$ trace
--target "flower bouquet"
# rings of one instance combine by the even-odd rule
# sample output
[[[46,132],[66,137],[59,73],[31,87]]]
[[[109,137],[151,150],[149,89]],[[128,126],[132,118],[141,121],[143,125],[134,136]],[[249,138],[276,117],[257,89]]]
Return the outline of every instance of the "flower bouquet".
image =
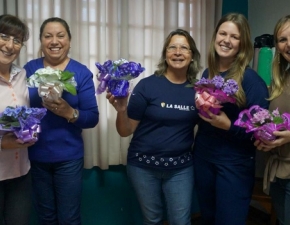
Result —
[[[142,67],[140,63],[130,62],[124,59],[119,60],[115,61],[110,60],[106,61],[103,65],[97,62],[96,65],[99,71],[97,78],[100,83],[97,88],[96,93],[100,94],[106,90],[106,88],[115,96],[119,97],[123,97],[127,96],[129,89],[129,80],[136,78],[146,69]]]
[[[254,105],[248,109],[244,110],[239,114],[239,118],[235,121],[234,125],[246,128],[246,132],[254,132],[254,137],[259,140],[263,139],[271,141],[276,139],[275,135],[272,135],[274,131],[290,130],[290,114],[286,113],[280,114],[277,108],[271,112],[257,105]]]
[[[63,89],[74,95],[76,95],[76,86],[77,84],[74,78],[74,74],[68,71],[62,71],[58,69],[54,69],[50,67],[45,67],[47,68],[43,68],[39,69],[32,75],[27,79],[28,85],[28,87],[37,87],[38,89],[38,93],[40,97],[46,97],[55,100],[62,96]]]
[[[229,79],[225,81],[223,77],[217,74],[213,79],[202,78],[193,85],[196,91],[196,95],[195,100],[197,109],[199,109],[200,114],[208,118],[209,117],[205,110],[208,110],[214,114],[218,114],[221,108],[222,108],[221,104],[226,102],[235,103],[236,99],[232,96],[238,91],[238,85],[236,81],[232,79]]]
[[[22,143],[33,141],[38,141],[38,134],[40,131],[40,126],[39,124],[41,119],[45,116],[47,109],[45,108],[29,108],[25,106],[16,107],[16,108],[9,106],[0,114],[0,130],[11,131],[17,136],[18,140]]]

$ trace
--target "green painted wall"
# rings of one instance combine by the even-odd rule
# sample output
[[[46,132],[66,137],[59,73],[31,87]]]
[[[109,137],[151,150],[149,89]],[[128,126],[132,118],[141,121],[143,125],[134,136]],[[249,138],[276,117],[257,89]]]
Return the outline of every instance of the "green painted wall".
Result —
[[[126,174],[126,166],[112,166],[107,170],[101,170],[96,167],[90,170],[84,170],[83,188],[82,209],[82,219],[84,225],[136,225],[141,224],[142,217],[140,209],[133,190],[128,182]]]
[[[248,15],[248,0],[223,0],[222,11],[222,15],[226,14],[230,12],[236,12],[241,13],[246,16],[247,19]]]

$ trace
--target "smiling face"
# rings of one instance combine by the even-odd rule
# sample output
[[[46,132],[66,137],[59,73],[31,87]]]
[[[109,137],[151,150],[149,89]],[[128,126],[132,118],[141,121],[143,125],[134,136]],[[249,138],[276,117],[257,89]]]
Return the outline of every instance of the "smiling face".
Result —
[[[277,49],[280,54],[290,63],[290,22],[288,22],[284,24],[278,32],[277,35]]]
[[[57,22],[50,22],[45,25],[45,26],[41,35],[41,48],[46,60],[51,63],[54,64],[59,64],[65,60],[68,56],[69,51],[70,47],[70,40],[66,29],[65,28],[61,23]]]
[[[10,36],[10,38],[8,41],[3,39],[8,35],[3,34],[0,34],[1,36],[3,35],[3,37],[4,38],[0,37],[0,67],[2,64],[2,66],[6,65],[10,67],[12,63],[19,55],[22,45],[18,45],[13,42],[16,40],[22,40],[21,37],[14,37]],[[15,40],[12,39],[14,38]]]
[[[192,58],[192,53],[191,53],[189,44],[185,36],[179,35],[175,35],[171,38],[170,42],[167,47],[166,56],[166,61],[168,66],[167,70],[172,71],[178,70],[182,70],[187,71],[188,67],[191,62]]]
[[[232,22],[228,21],[221,24],[216,34],[215,45],[215,49],[221,60],[233,61],[239,51],[240,41],[240,33],[237,26]]]

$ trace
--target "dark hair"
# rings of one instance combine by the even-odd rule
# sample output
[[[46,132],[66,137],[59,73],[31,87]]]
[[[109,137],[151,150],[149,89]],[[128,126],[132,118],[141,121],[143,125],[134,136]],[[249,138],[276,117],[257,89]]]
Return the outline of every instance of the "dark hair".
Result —
[[[172,37],[176,35],[180,35],[185,37],[189,44],[193,61],[190,64],[187,71],[187,78],[189,82],[193,83],[195,80],[197,75],[201,68],[200,63],[200,54],[197,48],[194,40],[191,36],[186,30],[180,29],[176,29],[169,34],[165,40],[164,43],[161,55],[159,62],[157,66],[157,70],[155,72],[156,75],[163,75],[167,72],[168,65],[166,61],[166,50],[170,42]]]
[[[13,36],[18,38],[23,42],[27,41],[29,37],[29,30],[26,24],[19,19],[18,17],[8,14],[5,14],[0,16],[0,33],[2,33]]]
[[[43,22],[40,28],[39,38],[41,41],[41,37],[43,33],[43,31],[44,29],[47,24],[48,23],[52,22],[56,22],[61,23],[67,32],[69,37],[69,40],[71,40],[71,34],[70,29],[66,21],[58,17],[53,17],[49,18],[44,21]]]

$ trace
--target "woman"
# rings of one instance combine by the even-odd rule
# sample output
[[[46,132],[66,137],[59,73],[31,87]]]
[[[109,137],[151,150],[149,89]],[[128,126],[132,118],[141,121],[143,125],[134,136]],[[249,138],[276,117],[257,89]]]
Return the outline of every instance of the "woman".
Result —
[[[95,127],[98,122],[98,111],[92,74],[87,67],[72,59],[68,56],[71,40],[71,34],[68,24],[63,19],[54,17],[48,19],[43,22],[40,28],[40,35],[41,49],[44,56],[29,62],[24,66],[27,71],[27,76],[30,77],[37,69],[46,67],[48,66],[55,69],[66,70],[74,73],[74,77],[77,84],[77,96],[64,91],[59,99],[55,100],[39,97],[37,88],[30,88],[29,93],[31,106],[36,107],[41,107],[42,105],[48,109],[47,115],[41,121],[42,132],[40,134],[38,142],[29,149],[29,157],[31,161],[31,166],[34,202],[39,219],[40,224],[71,224],[69,225],[81,224],[80,211],[84,146],[82,136],[82,129]]]
[[[278,139],[271,141],[262,140],[264,142],[256,141],[255,144],[258,150],[269,151],[271,150],[271,154],[268,160],[264,175],[264,190],[266,193],[271,195],[273,204],[277,214],[278,219],[281,225],[285,225],[290,224],[290,150],[290,133],[289,129],[284,131],[275,131],[274,134]],[[289,54],[290,48],[290,14],[280,19],[275,26],[273,34],[276,52],[275,52],[272,69],[272,82],[270,88],[270,103],[269,110],[272,111],[278,108],[280,113],[290,113],[289,97],[290,91],[290,58]]]
[[[157,71],[152,75],[141,80],[136,86],[132,93],[127,107],[127,98],[116,98],[111,93],[107,93],[107,98],[117,111],[116,126],[119,134],[123,137],[133,134],[128,153],[127,173],[135,191],[142,210],[144,225],[161,225],[164,218],[163,213],[164,208],[162,198],[164,194],[166,204],[168,220],[171,225],[190,225],[193,184],[193,163],[192,158],[193,130],[198,118],[194,103],[195,90],[186,86],[193,83],[200,68],[200,54],[193,39],[186,30],[178,29],[169,34],[165,41]]]
[[[254,182],[255,170],[255,146],[253,145],[252,134],[246,133],[244,128],[236,127],[234,123],[241,111],[254,105],[259,105],[264,108],[268,108],[268,103],[266,99],[268,96],[268,91],[266,85],[256,72],[248,67],[253,55],[253,47],[251,43],[249,26],[247,20],[243,15],[235,13],[231,13],[222,17],[218,23],[213,34],[209,49],[208,62],[208,67],[201,76],[212,79],[217,73],[226,79],[233,79],[238,83],[239,89],[235,96],[236,100],[236,104],[228,103],[224,104],[221,112],[216,116],[208,110],[209,119],[201,115],[202,120],[199,124],[194,147],[194,154],[195,174],[200,207],[203,224],[224,225],[245,225]]]
[[[31,184],[29,169],[30,171],[30,163],[28,159],[27,147],[33,145],[33,143],[26,143],[22,144],[17,141],[17,137],[11,132],[4,131],[0,131],[0,224],[13,225],[28,225],[29,221],[31,204],[30,196]],[[0,112],[3,112],[6,107],[10,106],[14,107],[19,106],[29,106],[28,90],[26,84],[26,71],[12,63],[18,58],[24,42],[28,40],[29,36],[29,31],[27,26],[18,18],[12,15],[0,15],[0,91],[0,96],[1,100],[0,107]]]

